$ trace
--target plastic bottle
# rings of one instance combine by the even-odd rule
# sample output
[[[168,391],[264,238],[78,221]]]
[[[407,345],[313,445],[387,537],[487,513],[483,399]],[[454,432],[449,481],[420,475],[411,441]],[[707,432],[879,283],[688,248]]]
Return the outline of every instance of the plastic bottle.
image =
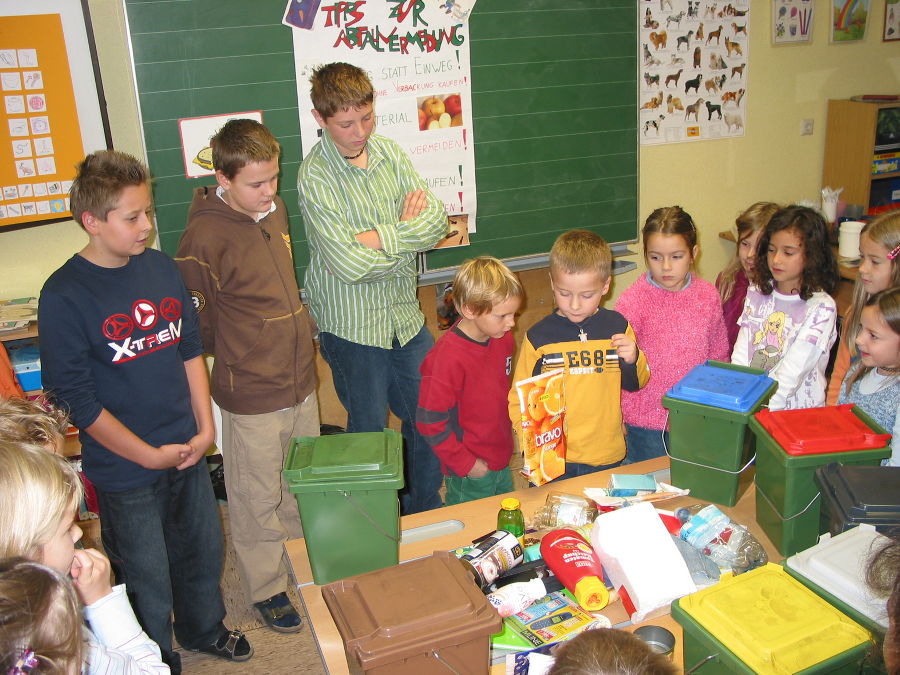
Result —
[[[514,498],[507,498],[502,500],[500,509],[497,519],[497,529],[507,531],[515,535],[524,546],[523,537],[525,530],[524,517],[520,508],[520,503],[518,499]]]
[[[590,525],[597,516],[597,508],[593,501],[581,496],[556,492],[552,492],[547,497],[545,504],[535,511],[532,524],[535,529],[551,529],[566,527],[574,529],[586,525]]]
[[[559,529],[551,532],[544,536],[541,542],[541,551],[543,559],[551,570],[574,596],[579,604],[588,611],[597,611],[605,607],[609,600],[609,592],[602,580],[603,574],[602,567],[593,550],[581,535],[571,529]]]
[[[504,618],[519,613],[547,594],[543,579],[536,578],[526,582],[519,582],[506,585],[494,592],[487,595],[487,599],[497,610],[500,616]]]
[[[683,507],[676,510],[675,515],[683,524],[679,534],[682,539],[708,556],[722,569],[729,569],[736,575],[763,565],[767,562],[767,555],[759,541],[744,527],[733,521],[716,506],[697,504],[690,507]]]

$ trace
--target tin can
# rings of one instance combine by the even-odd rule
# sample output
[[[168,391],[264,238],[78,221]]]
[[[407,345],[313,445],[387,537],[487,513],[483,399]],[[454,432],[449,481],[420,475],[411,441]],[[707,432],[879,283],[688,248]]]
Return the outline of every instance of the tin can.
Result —
[[[503,573],[522,563],[524,558],[524,550],[517,537],[512,533],[502,530],[498,530],[476,542],[473,549],[460,558],[471,570],[482,589],[486,588]]]

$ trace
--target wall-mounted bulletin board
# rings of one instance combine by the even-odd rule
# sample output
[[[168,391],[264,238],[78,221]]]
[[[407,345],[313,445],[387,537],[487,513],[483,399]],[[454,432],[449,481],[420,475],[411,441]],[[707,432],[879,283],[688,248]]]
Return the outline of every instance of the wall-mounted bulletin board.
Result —
[[[70,218],[68,195],[76,166],[88,152],[109,147],[109,132],[97,77],[94,69],[93,44],[87,5],[70,0],[0,0],[0,162],[0,227],[53,222]]]
[[[469,246],[428,253],[426,270],[449,268],[474,255],[489,254],[508,259],[546,254],[559,233],[575,228],[593,229],[612,243],[637,239],[638,148],[637,129],[637,11],[633,0],[519,0],[478,0],[469,19],[479,226]],[[289,213],[298,279],[302,282],[309,257],[295,189],[300,159],[299,116],[311,113],[298,109],[291,29],[281,24],[287,0],[196,0],[175,3],[152,0],[125,0],[148,160],[154,179],[154,197],[162,249],[173,254],[184,228],[193,187],[212,183],[211,179],[186,178],[177,120],[257,109],[282,145],[280,192]]]

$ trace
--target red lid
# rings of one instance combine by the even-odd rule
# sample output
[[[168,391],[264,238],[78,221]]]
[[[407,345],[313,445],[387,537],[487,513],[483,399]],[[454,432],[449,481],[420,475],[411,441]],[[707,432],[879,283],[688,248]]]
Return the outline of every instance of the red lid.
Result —
[[[772,436],[786,453],[792,455],[804,455],[880,448],[886,446],[891,439],[891,435],[876,432],[853,412],[854,404],[779,411],[762,410],[755,415],[756,419]]]

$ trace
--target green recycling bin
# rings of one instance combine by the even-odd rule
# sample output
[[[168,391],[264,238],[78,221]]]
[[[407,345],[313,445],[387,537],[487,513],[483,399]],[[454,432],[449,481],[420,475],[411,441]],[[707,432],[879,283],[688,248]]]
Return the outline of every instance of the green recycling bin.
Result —
[[[309,560],[315,583],[319,585],[396,564],[399,560],[400,520],[398,492],[403,486],[402,435],[386,428],[381,432],[351,433],[293,439],[284,468],[285,479],[299,506]]]
[[[671,483],[677,487],[690,489],[693,497],[732,507],[737,501],[741,474],[749,465],[754,455],[754,438],[747,428],[753,413],[762,407],[777,389],[777,383],[760,370],[714,361],[709,361],[693,368],[662,397],[662,405],[669,410],[669,450]]]

